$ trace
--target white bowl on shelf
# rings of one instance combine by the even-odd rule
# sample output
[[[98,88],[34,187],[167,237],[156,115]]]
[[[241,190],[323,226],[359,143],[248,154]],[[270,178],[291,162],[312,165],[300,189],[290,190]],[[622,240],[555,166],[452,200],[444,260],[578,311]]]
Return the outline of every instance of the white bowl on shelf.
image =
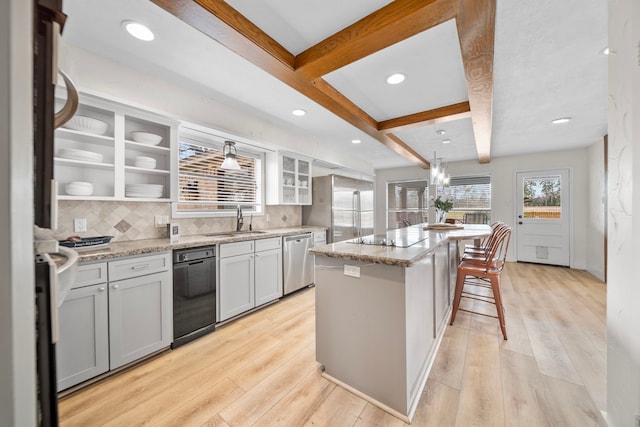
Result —
[[[100,135],[104,135],[109,128],[109,124],[103,121],[93,118],[85,116],[79,115],[74,115],[68,122],[63,125],[63,127],[70,129],[79,131],[89,133]]]
[[[136,142],[149,145],[158,145],[162,141],[163,137],[159,135],[147,132],[137,131],[133,131],[131,134],[131,138]]]
[[[93,184],[88,182],[70,182],[65,185],[65,190],[66,194],[74,196],[89,196],[93,194]]]
[[[136,156],[135,161],[134,165],[140,168],[155,169],[156,167],[156,159],[151,157],[142,156]]]

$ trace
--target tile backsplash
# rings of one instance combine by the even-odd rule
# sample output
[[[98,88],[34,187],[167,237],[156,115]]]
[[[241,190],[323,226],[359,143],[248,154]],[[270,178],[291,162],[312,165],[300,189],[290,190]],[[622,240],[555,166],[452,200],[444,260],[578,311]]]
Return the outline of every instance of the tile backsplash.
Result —
[[[235,230],[236,217],[213,218],[171,219],[171,205],[166,202],[121,202],[99,201],[59,201],[58,228],[55,233],[60,240],[73,235],[78,235],[82,237],[103,236],[114,236],[113,241],[121,241],[168,237],[166,227],[155,227],[153,218],[157,215],[168,216],[171,223],[176,223],[180,225],[182,235],[188,235]],[[253,229],[259,229],[289,227],[301,225],[301,206],[281,206],[266,206],[264,215],[253,217]],[[87,222],[87,231],[80,233],[73,232],[73,224],[74,218],[85,218]],[[244,229],[247,230],[251,220],[249,215],[244,216]]]

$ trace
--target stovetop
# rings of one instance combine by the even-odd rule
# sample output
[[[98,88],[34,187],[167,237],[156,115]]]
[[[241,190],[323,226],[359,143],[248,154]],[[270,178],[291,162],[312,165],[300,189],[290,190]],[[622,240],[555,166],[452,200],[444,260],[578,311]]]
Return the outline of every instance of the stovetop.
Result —
[[[405,229],[391,230],[383,234],[375,234],[349,240],[348,242],[356,244],[371,245],[407,248],[425,240],[428,239],[428,233],[421,230],[411,229]]]

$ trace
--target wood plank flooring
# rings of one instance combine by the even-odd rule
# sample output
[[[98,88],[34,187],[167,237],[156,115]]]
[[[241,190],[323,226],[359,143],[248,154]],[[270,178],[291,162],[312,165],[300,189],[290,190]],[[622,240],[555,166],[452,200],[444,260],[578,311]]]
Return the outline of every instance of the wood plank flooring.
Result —
[[[454,326],[448,326],[411,426],[607,426],[601,414],[606,402],[605,285],[584,271],[530,264],[509,263],[502,274],[503,290],[509,340],[504,342],[496,319],[459,311]],[[313,287],[222,327],[205,337],[94,384],[60,400],[60,426],[254,426],[399,426],[406,424],[322,377],[315,356],[315,326],[314,291]]]

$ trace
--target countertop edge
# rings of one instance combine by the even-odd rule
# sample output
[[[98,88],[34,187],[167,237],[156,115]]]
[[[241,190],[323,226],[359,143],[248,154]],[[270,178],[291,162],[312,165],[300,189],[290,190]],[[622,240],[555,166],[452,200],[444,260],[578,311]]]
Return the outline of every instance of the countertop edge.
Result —
[[[408,248],[372,245],[363,245],[346,241],[310,248],[309,253],[313,255],[357,261],[404,267],[411,267],[430,255],[435,250],[444,244],[452,241],[471,240],[490,233],[491,228],[487,225],[465,225],[466,230],[427,230],[423,228],[426,224],[418,224],[411,227],[417,229],[422,229],[428,233],[428,239]]]
[[[325,231],[326,227],[312,226],[299,226],[273,229],[254,230],[260,232],[260,234],[250,234],[234,236],[206,236],[215,232],[204,234],[181,236],[178,243],[171,243],[169,238],[164,238],[148,239],[112,242],[108,247],[92,250],[78,251],[80,263],[89,263],[123,257],[150,254],[194,247],[214,245],[222,243],[228,243],[252,240],[258,240],[276,237],[280,237],[315,231]]]

